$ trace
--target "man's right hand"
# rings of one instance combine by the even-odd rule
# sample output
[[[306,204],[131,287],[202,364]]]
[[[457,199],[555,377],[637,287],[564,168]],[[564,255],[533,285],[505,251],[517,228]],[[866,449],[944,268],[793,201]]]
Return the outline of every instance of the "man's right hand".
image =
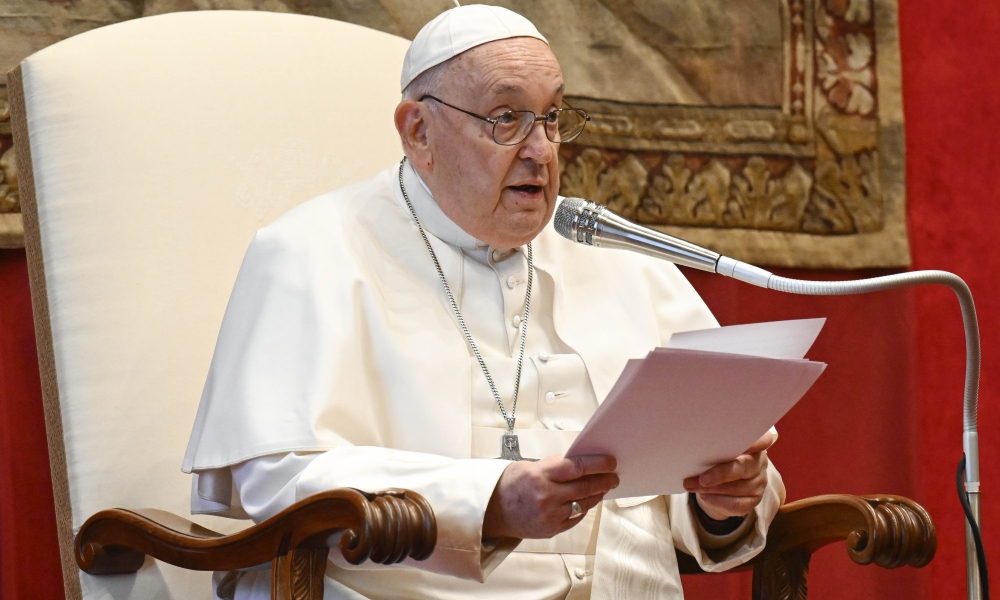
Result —
[[[483,525],[483,538],[507,537],[514,538],[549,538],[571,528],[583,518],[570,519],[573,501],[579,502],[585,513],[598,504],[607,492],[619,485],[619,478],[615,473],[616,459],[607,455],[595,455],[566,458],[561,455],[554,455],[536,462],[523,461],[512,462],[503,472],[488,504]]]

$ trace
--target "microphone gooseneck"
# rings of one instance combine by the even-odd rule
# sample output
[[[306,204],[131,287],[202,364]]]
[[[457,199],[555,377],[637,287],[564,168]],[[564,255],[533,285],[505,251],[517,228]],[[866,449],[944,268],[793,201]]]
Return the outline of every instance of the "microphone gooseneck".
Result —
[[[965,376],[963,438],[965,480],[964,485],[974,523],[967,528],[967,562],[968,598],[977,600],[983,598],[984,592],[978,566],[977,551],[971,531],[980,521],[980,494],[978,424],[977,420],[980,371],[980,333],[972,294],[965,282],[956,275],[943,271],[916,271],[853,281],[808,281],[782,277],[760,268],[719,254],[676,237],[635,224],[613,213],[604,206],[579,198],[564,198],[557,208],[553,224],[558,233],[570,241],[596,247],[626,249],[670,261],[676,264],[727,276],[761,287],[787,293],[806,295],[849,295],[869,293],[923,284],[935,284],[947,286],[956,294],[961,307],[966,343],[966,372]]]

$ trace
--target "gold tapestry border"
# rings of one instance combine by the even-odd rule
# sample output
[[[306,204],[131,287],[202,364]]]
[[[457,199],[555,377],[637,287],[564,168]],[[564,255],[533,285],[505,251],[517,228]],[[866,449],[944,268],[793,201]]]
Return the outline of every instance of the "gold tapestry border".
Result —
[[[697,107],[634,105],[582,98],[569,99],[594,113],[593,130],[561,148],[562,193],[599,201],[625,217],[699,243],[739,259],[772,266],[843,269],[908,266],[910,261],[905,218],[905,158],[896,1],[892,0],[851,0],[835,5],[824,0],[785,0],[785,72],[782,107]]]
[[[587,133],[561,149],[562,192],[566,195],[577,195],[608,204],[613,209],[644,224],[676,234],[741,259],[767,265],[821,268],[903,267],[910,263],[905,220],[904,142],[896,1],[892,0],[781,0],[783,51],[781,107],[733,107],[641,105],[572,97],[595,117]],[[6,89],[0,86],[0,248],[23,246],[16,163],[12,149]]]
[[[24,248],[24,233],[18,193],[17,165],[13,148],[12,135],[10,119],[10,104],[4,96],[0,94],[0,249]],[[0,92],[6,92],[5,87]]]

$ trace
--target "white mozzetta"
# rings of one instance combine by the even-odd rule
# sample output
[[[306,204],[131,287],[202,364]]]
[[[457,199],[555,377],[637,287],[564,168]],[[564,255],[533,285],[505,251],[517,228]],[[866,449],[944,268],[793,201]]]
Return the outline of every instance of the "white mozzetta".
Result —
[[[607,539],[524,543],[527,551],[508,554],[509,546],[483,547],[479,530],[489,495],[501,469],[497,467],[502,420],[450,310],[434,268],[399,191],[396,164],[369,180],[316,198],[259,231],[246,256],[229,305],[184,468],[222,479],[234,467],[249,512],[259,519],[308,493],[345,485],[388,487],[401,479],[440,507],[441,555],[386,571],[337,563],[328,570],[331,597],[346,597],[344,586],[366,597],[456,597],[473,589],[486,597],[515,598],[525,553],[560,554],[563,563],[548,578],[589,582],[589,569],[642,555],[670,566],[675,540],[710,570],[741,563],[760,550],[764,537],[751,525],[743,549],[717,562],[701,549],[699,531],[689,513],[685,497],[610,504],[616,511]],[[717,326],[713,316],[673,265],[633,253],[595,250],[566,242],[548,226],[533,242],[538,287],[529,355],[549,355],[526,370],[526,390],[518,430],[526,456],[543,456],[564,451],[615,381],[626,361],[664,343],[676,331]],[[428,226],[429,237],[444,271],[485,350],[500,389],[512,388],[512,334],[504,324],[524,306],[522,294],[502,287],[503,280],[522,267],[522,249],[501,251],[502,262],[491,263],[492,250],[432,213],[436,206],[410,171],[404,171],[407,190]],[[610,588],[631,580],[631,590],[679,589],[676,569],[632,571],[606,567]],[[540,382],[549,376],[559,389],[586,400],[549,424],[544,421]],[[778,480],[750,523],[766,528],[784,493]],[[620,545],[616,529],[655,526],[644,543]],[[300,473],[289,473],[280,462],[302,463]],[[264,572],[247,576],[245,584],[255,589]],[[524,572],[542,574],[549,558],[540,558],[537,566]],[[464,488],[453,498],[446,498],[448,482]],[[649,505],[658,502],[662,516],[649,520]],[[302,453],[317,453],[307,465]]]
[[[326,450],[344,445],[375,445],[462,458],[471,457],[470,353],[449,309],[435,271],[413,222],[402,205],[394,165],[368,181],[326,194],[296,208],[258,232],[247,253],[229,305],[184,464],[185,471],[202,471],[232,465],[257,456],[291,451]],[[547,226],[533,243],[537,278],[550,278],[553,291],[551,317],[557,339],[583,359],[596,399],[604,399],[628,359],[665,343],[673,332],[718,326],[704,304],[674,265],[627,252],[595,250],[568,243]],[[463,254],[458,248],[435,238],[431,240],[448,281],[461,282]],[[294,399],[295,412],[274,398]]]

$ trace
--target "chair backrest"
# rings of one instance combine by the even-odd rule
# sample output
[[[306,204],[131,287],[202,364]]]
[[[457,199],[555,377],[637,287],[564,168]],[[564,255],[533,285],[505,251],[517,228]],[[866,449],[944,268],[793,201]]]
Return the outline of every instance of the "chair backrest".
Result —
[[[77,571],[72,536],[91,514],[110,507],[156,507],[187,516],[191,483],[180,467],[228,297],[245,250],[254,231],[305,199],[373,174],[402,157],[392,118],[407,40],[346,23],[300,15],[219,11],[169,14],[112,25],[68,39],[30,56],[9,76],[22,178],[26,233],[64,575],[68,598],[210,598],[209,574],[186,572],[149,560],[137,576],[92,577]],[[202,516],[196,520],[217,530],[232,531],[246,524]]]

